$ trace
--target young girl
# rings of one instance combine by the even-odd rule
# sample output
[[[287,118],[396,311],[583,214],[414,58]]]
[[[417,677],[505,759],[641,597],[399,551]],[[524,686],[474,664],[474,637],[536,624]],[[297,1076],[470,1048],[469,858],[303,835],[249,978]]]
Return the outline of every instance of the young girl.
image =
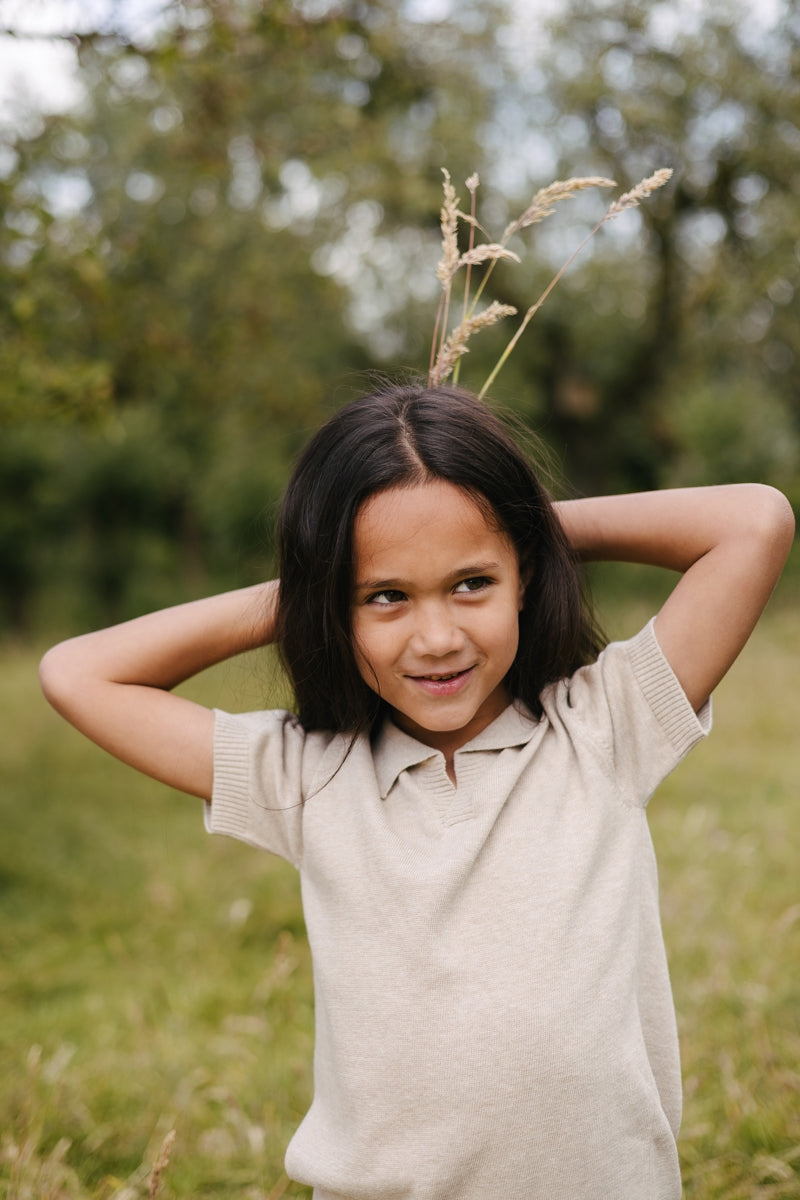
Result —
[[[708,697],[745,643],[779,575],[793,536],[792,512],[782,495],[763,485],[732,486],[552,503],[504,426],[482,403],[456,388],[391,385],[337,412],[302,454],[281,508],[281,580],[177,607],[60,644],[42,660],[43,689],[56,708],[93,740],[145,773],[206,800],[206,826],[287,858],[299,868],[316,985],[315,1099],[287,1151],[287,1172],[327,1200],[670,1200],[681,1194],[676,1142],[681,1102],[677,1038],[658,912],[656,870],[643,810],[654,788],[710,727]],[[576,558],[636,561],[670,568],[682,574],[659,614],[632,640],[603,648],[581,598]],[[169,693],[174,685],[219,660],[276,640],[295,688],[296,712],[214,713]]]

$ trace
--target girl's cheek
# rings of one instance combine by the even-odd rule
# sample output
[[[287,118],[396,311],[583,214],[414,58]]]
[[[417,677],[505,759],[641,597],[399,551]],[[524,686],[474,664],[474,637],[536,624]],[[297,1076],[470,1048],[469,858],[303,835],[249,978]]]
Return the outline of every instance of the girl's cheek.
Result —
[[[374,626],[370,627],[368,619],[360,628],[355,623],[353,629],[353,651],[356,663],[363,676],[374,672],[373,662],[380,661],[384,648],[385,639],[380,630]]]

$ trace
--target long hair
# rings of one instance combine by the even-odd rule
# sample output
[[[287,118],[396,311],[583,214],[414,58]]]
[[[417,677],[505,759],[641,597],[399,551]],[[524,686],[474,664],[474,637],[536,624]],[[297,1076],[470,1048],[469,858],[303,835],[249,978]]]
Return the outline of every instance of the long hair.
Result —
[[[383,714],[383,702],[361,677],[354,657],[352,632],[353,528],[358,511],[369,497],[388,489],[443,479],[467,492],[514,544],[526,589],[519,619],[519,649],[506,681],[512,696],[524,702],[538,718],[541,713],[540,693],[545,686],[567,676],[594,659],[603,644],[582,589],[576,561],[543,484],[501,420],[482,402],[458,387],[390,384],[343,407],[312,437],[300,456],[284,496],[279,515],[280,584],[277,631],[280,655],[294,688],[298,716],[305,729],[355,733],[373,728]]]

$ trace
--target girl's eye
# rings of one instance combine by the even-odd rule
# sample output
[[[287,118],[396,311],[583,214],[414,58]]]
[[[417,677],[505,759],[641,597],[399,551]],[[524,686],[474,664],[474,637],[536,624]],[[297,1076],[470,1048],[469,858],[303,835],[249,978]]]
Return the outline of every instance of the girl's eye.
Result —
[[[405,594],[398,590],[388,589],[382,592],[374,594],[368,597],[367,604],[374,604],[380,606],[386,606],[397,603],[405,599]]]
[[[486,577],[470,577],[460,582],[453,590],[457,593],[467,593],[476,592],[485,589],[491,585],[491,580]]]

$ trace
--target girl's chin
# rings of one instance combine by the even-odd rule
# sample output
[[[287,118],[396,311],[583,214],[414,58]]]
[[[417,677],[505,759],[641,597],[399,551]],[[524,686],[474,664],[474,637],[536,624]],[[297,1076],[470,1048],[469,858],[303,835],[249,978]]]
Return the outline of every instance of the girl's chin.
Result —
[[[434,706],[432,710],[426,707],[426,711],[421,712],[418,707],[410,705],[401,709],[392,707],[393,720],[398,727],[425,744],[435,745],[436,737],[450,739],[461,734],[463,743],[476,736],[502,713],[510,702],[510,697],[505,689],[497,690],[476,709],[470,705]]]

